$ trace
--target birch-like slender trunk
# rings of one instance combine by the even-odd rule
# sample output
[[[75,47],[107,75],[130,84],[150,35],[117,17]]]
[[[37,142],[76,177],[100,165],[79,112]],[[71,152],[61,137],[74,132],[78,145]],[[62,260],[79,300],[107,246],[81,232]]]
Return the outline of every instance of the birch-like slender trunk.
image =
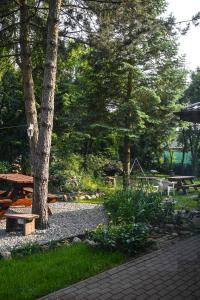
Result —
[[[58,36],[59,20],[60,8],[61,4],[61,0],[49,0],[48,30],[47,31],[47,45],[44,72],[43,87],[42,96],[40,117],[39,126],[39,134],[37,147],[35,155],[35,163],[34,186],[34,196],[32,212],[41,215],[37,223],[37,228],[44,229],[48,227],[48,208],[47,203],[48,189],[49,167],[49,163],[51,144],[51,140],[53,124],[54,108],[54,99],[56,79],[57,61]]]
[[[130,139],[128,134],[125,134],[123,144],[123,188],[126,189],[130,186],[130,169],[131,151],[131,146]],[[128,77],[127,88],[127,95],[126,102],[129,102],[130,97],[131,99],[132,89],[132,78],[133,76],[132,71],[129,71]],[[131,116],[131,112],[129,112],[125,118],[125,123],[126,129],[130,130],[131,128],[131,122],[130,120]]]
[[[23,90],[25,105],[25,110],[28,128],[32,124],[33,129],[32,133],[32,137],[29,139],[31,158],[32,171],[34,175],[34,171],[35,151],[37,145],[38,137],[38,128],[37,113],[35,95],[34,87],[34,83],[32,75],[32,70],[31,51],[29,39],[30,35],[29,23],[30,21],[29,14],[29,10],[27,0],[19,0],[20,8],[20,47],[21,53],[20,51],[21,62],[20,64],[22,72],[23,84]]]

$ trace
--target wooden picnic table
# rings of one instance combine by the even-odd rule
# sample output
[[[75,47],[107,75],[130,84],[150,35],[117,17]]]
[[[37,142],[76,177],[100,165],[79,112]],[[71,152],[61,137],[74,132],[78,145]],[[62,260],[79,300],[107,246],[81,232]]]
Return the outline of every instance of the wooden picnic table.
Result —
[[[142,181],[160,181],[164,179],[165,178],[159,177],[157,177],[153,176],[155,177],[151,176],[141,176],[143,177],[138,177],[136,178]]]
[[[1,198],[0,204],[0,208],[4,209],[2,215],[1,212],[3,211],[0,211],[0,217],[5,213],[6,209],[10,206],[17,206],[21,205],[26,206],[31,206],[32,204],[32,199],[33,187],[34,183],[33,181],[33,177],[18,173],[9,173],[7,174],[0,174],[0,182],[6,182],[11,184],[11,186],[10,190],[6,191],[1,191],[3,196]],[[47,202],[52,203],[57,202],[58,198],[56,195],[52,194],[48,194]],[[51,210],[48,205],[48,211],[49,215],[53,215],[52,214]],[[10,200],[12,200],[11,202],[10,204]]]
[[[25,187],[29,187],[33,188],[33,177],[17,173],[9,173],[7,174],[0,174],[0,182],[6,182],[11,184],[11,188],[7,193],[5,196],[12,199],[16,199],[25,196],[23,188]]]
[[[194,188],[196,191],[199,186],[200,188],[200,184],[194,183],[195,176],[172,176],[167,178],[169,179],[167,180],[174,182],[176,182],[175,186],[177,191],[181,190],[182,189],[185,194],[188,189],[189,191],[189,188]]]

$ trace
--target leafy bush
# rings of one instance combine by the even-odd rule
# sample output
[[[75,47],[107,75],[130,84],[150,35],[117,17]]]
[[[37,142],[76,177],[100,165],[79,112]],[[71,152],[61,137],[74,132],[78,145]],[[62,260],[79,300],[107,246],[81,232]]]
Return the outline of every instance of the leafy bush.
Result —
[[[96,177],[100,177],[104,175],[105,175],[105,167],[108,166],[112,166],[116,169],[118,170],[122,170],[122,166],[121,162],[110,159],[107,158],[101,155],[95,155],[91,154],[87,156],[86,167],[87,172],[89,172],[89,174]]]
[[[86,166],[86,170],[88,171],[90,175],[97,177],[102,176],[103,174],[103,169],[104,165],[108,164],[110,161],[110,160],[106,158],[101,155],[95,155],[91,154],[87,156]]]
[[[128,224],[123,223],[119,225],[114,225],[111,223],[108,225],[100,225],[93,231],[88,236],[97,242],[102,246],[109,249],[116,249],[127,254],[132,255],[142,250],[147,246],[148,242],[147,240],[148,236],[148,230],[147,226],[141,223],[136,224],[132,223]]]
[[[51,162],[50,171],[50,189],[56,192],[74,192],[83,191],[92,192],[97,190],[102,184],[100,178],[94,178],[93,173],[93,169],[86,173],[83,169],[83,157],[79,155],[72,154],[66,158],[61,160],[55,159]],[[91,161],[93,156],[93,155],[90,156]],[[93,163],[95,164],[96,159]],[[98,170],[98,164],[97,167]]]
[[[70,154],[72,155],[68,156],[66,160],[61,160],[55,159],[51,162],[50,171],[50,187],[54,190],[59,192],[62,191],[67,192],[76,191],[80,190],[81,186],[81,175],[80,177],[83,160],[81,156],[80,155]]]
[[[7,173],[11,171],[12,167],[10,163],[6,161],[0,161],[0,173]]]
[[[25,256],[34,254],[40,252],[42,252],[42,246],[40,245],[36,242],[32,242],[27,244],[26,244],[20,248],[16,248],[16,249],[14,248],[11,253],[12,253],[12,257],[21,256]]]
[[[138,223],[139,222],[154,224],[160,223],[165,221],[166,217],[169,217],[173,212],[174,206],[170,207],[165,203],[162,202],[162,196],[158,193],[149,193],[142,190],[136,190],[128,189],[126,190],[120,190],[112,194],[105,200],[104,204],[106,209],[110,215],[112,221],[116,224],[123,222],[127,223],[134,222]]]

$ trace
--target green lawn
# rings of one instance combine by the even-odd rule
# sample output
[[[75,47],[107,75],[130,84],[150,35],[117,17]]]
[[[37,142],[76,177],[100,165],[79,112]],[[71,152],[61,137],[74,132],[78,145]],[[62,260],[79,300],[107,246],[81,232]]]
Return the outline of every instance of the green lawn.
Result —
[[[5,300],[12,300],[35,299],[56,290],[67,286],[71,284],[101,272],[125,261],[125,257],[121,254],[115,252],[111,253],[100,249],[93,249],[84,244],[76,244],[78,245],[65,246],[42,253],[40,253],[20,258],[15,258],[9,261],[0,261],[0,299]]]
[[[200,199],[197,192],[190,192],[186,195],[182,193],[176,193],[175,197],[176,203],[176,209],[185,209],[189,210],[196,209],[200,207]]]

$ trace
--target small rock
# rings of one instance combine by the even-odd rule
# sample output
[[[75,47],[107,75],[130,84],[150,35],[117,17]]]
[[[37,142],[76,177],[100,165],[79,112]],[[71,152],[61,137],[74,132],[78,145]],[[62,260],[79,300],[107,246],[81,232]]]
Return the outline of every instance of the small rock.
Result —
[[[1,255],[4,260],[8,260],[12,258],[11,256],[11,252],[7,251],[3,252],[2,251]]]
[[[152,229],[156,232],[160,232],[160,228],[159,227],[155,227]]]
[[[92,240],[87,239],[86,238],[85,243],[92,247],[94,247],[98,246],[98,242],[97,244],[96,242]]]
[[[77,237],[74,237],[72,241],[73,244],[80,243],[81,241],[81,239]]]
[[[68,201],[68,196],[67,195],[63,195],[63,201]]]
[[[79,200],[84,200],[85,198],[85,196],[79,196]]]
[[[193,228],[200,229],[200,216],[198,215],[197,215],[193,217],[191,221],[193,226],[195,227]]]
[[[180,235],[185,236],[191,236],[192,234],[190,231],[182,230],[178,233],[180,233]]]
[[[174,238],[178,237],[178,233],[174,232],[170,235]]]
[[[166,224],[165,227],[167,230],[173,231],[174,227],[175,227],[174,224]]]
[[[160,249],[160,245],[159,242],[151,238],[148,238],[147,242],[150,244],[150,248],[153,250],[159,250]]]
[[[49,249],[49,245],[45,244],[46,245],[42,245],[42,249],[44,250],[48,250]]]
[[[181,230],[189,231],[191,228],[190,224],[184,223],[186,224],[182,224],[181,226]]]
[[[68,197],[68,201],[73,201],[73,199],[74,201],[73,196],[69,195]]]

